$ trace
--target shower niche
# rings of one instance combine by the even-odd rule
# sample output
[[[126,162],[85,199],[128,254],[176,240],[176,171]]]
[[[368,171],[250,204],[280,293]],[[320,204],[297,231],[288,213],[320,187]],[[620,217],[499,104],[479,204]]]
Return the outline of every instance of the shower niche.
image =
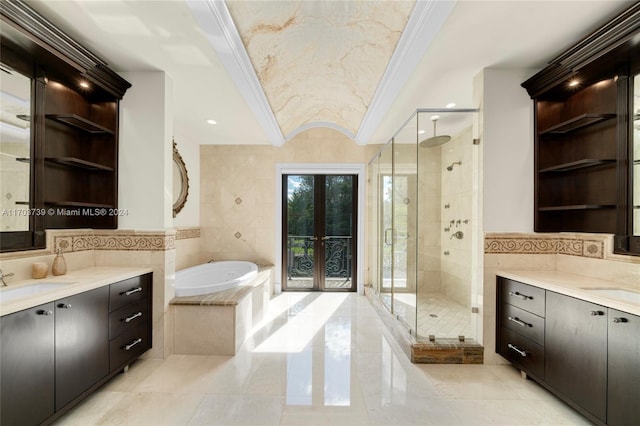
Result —
[[[476,286],[472,263],[477,254],[474,242],[474,226],[478,213],[476,205],[478,176],[478,150],[473,138],[473,124],[477,109],[418,109],[370,162],[368,167],[369,223],[369,290],[374,302],[401,332],[405,341],[410,342],[411,357],[413,362],[482,363],[482,349],[476,342],[477,318],[474,295]]]

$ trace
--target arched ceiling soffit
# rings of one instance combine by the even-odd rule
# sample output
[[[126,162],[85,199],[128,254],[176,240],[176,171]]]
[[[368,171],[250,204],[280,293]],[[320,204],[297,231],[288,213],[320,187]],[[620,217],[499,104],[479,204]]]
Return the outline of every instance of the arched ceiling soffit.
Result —
[[[331,123],[352,135],[356,134],[414,6],[412,1],[229,1],[227,6],[282,134],[288,135],[312,123]]]

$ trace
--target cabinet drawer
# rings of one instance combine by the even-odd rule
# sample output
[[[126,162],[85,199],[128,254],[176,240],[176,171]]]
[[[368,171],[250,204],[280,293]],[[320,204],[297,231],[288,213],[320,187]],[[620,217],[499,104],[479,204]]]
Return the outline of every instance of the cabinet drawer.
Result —
[[[149,282],[148,275],[144,275],[135,277],[110,285],[110,311],[112,312],[117,310],[127,304],[137,302],[147,298],[149,293]]]
[[[520,367],[525,371],[534,375],[541,379],[544,379],[544,347],[535,343],[505,327],[502,327],[500,339],[500,354]]]
[[[509,304],[504,304],[502,307],[502,311],[501,324],[507,328],[525,337],[542,346],[544,346],[544,319],[538,316]]]
[[[532,286],[515,281],[503,278],[500,278],[501,284],[501,296],[503,302],[516,306],[527,311],[535,314],[541,317],[545,317],[545,290],[537,287]]]
[[[110,371],[121,368],[151,347],[151,341],[149,331],[149,322],[145,322],[132,329],[128,330],[117,337],[110,342]]]
[[[110,312],[110,320],[109,324],[110,338],[112,339],[127,330],[134,328],[140,324],[149,320],[148,315],[148,300],[143,300],[137,303],[126,305],[114,312]]]

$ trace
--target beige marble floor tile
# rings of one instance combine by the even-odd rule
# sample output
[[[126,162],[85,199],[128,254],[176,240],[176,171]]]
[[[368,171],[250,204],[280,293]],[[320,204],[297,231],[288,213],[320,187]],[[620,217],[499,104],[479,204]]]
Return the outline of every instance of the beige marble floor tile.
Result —
[[[516,369],[508,365],[413,365],[390,336],[366,298],[354,294],[340,297],[317,294],[283,294],[272,301],[268,318],[252,341],[233,357],[173,355],[164,360],[141,360],[132,364],[128,372],[119,375],[55,424],[62,425],[133,425],[137,426],[176,425],[389,425],[580,425],[589,423],[583,417],[531,380],[523,380]]]

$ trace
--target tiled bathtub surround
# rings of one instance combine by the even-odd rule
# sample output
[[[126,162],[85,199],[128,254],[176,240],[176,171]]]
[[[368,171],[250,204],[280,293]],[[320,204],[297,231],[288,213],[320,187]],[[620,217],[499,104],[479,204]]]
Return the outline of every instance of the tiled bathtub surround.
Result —
[[[253,330],[263,319],[267,312],[271,293],[273,267],[261,267],[257,275],[250,283],[234,288],[214,293],[187,297],[177,297],[172,300],[171,305],[174,321],[172,334],[174,342],[174,352],[178,354],[193,355],[235,355],[240,348],[251,335]]]
[[[201,259],[200,250],[200,228],[194,227],[189,228],[178,228],[176,234],[175,242],[176,254],[176,270],[180,270],[188,267],[198,265],[211,259]]]
[[[483,345],[485,349],[485,363],[503,363],[503,359],[495,354],[495,301],[496,275],[497,271],[524,270],[559,271],[601,279],[627,286],[640,286],[640,257],[613,254],[613,235],[601,234],[569,233],[546,233],[542,234],[532,233],[485,233],[484,246],[484,289],[479,298],[482,315]]]

